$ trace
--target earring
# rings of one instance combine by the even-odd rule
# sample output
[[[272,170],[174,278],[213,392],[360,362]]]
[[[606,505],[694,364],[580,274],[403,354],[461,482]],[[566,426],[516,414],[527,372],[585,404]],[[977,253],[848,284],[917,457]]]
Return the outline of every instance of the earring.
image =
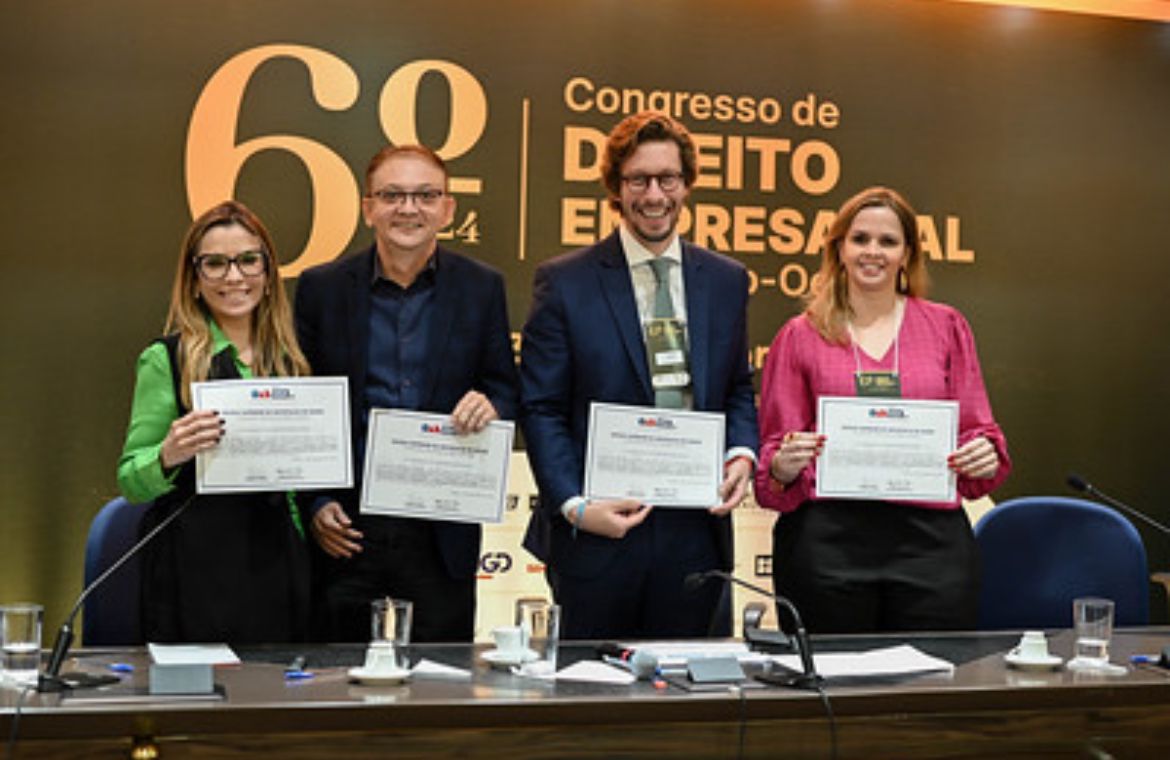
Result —
[[[905,268],[901,267],[898,272],[897,283],[897,292],[904,294],[909,293],[909,278]]]

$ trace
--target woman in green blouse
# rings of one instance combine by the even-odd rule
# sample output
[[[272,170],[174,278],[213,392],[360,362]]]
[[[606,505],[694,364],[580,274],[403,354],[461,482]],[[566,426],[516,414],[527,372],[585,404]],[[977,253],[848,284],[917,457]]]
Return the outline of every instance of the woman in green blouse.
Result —
[[[191,411],[191,382],[211,380],[309,374],[308,366],[297,344],[271,238],[260,220],[245,205],[229,200],[200,215],[188,230],[180,254],[164,333],[140,354],[129,428],[118,471],[119,486],[129,501],[149,504],[143,523],[144,533],[192,497],[195,502],[146,548],[143,560],[142,629],[147,642],[220,641],[235,644],[295,641],[305,639],[308,613],[307,552],[292,493],[194,495],[194,456],[218,446],[225,422],[212,410]]]

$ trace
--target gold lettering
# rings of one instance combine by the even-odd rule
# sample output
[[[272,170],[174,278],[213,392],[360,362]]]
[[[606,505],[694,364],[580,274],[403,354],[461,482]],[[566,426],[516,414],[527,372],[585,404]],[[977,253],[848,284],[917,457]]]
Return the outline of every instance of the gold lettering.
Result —
[[[186,187],[189,208],[193,217],[223,200],[234,197],[235,186],[243,165],[254,155],[266,150],[282,150],[299,158],[308,173],[313,192],[312,222],[306,246],[294,260],[279,269],[283,277],[295,277],[307,267],[330,260],[347,245],[358,217],[359,190],[345,162],[331,150],[313,140],[289,134],[276,134],[250,139],[237,144],[237,127],[245,90],[256,69],[272,58],[294,58],[308,69],[314,99],[320,107],[333,111],[349,109],[359,94],[359,82],[352,68],[338,57],[319,49],[298,45],[264,45],[244,51],[228,60],[212,75],[198,97],[190,118],[185,155]]]
[[[564,134],[563,177],[565,181],[597,181],[600,175],[600,165],[606,142],[606,135],[598,129],[566,125]],[[586,156],[590,151],[592,156],[591,160]]]
[[[976,260],[974,250],[965,250],[960,247],[960,218],[955,216],[947,216],[945,224],[946,234],[946,257],[949,262],[972,263]]]
[[[472,149],[482,135],[487,123],[487,100],[482,85],[470,72],[453,62],[435,59],[423,59],[406,64],[394,71],[384,84],[379,101],[379,115],[383,131],[392,144],[421,143],[417,129],[418,90],[422,79],[427,73],[438,73],[447,82],[450,94],[450,111],[448,132],[442,145],[434,149],[437,154],[448,161],[464,155]],[[476,194],[482,192],[482,180],[477,178],[451,177],[450,184],[453,192]]]

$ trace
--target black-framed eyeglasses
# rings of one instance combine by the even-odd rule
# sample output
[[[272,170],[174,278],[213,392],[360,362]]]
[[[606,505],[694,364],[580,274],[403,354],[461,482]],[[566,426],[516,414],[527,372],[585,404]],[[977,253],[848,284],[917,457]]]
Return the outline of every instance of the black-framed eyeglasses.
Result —
[[[657,174],[644,174],[640,173],[623,176],[622,181],[632,190],[636,192],[644,192],[649,188],[652,181],[657,183],[658,187],[664,192],[673,192],[684,185],[684,177],[682,173],[674,172],[665,172]]]
[[[226,278],[232,265],[235,265],[242,276],[257,276],[265,273],[267,269],[267,257],[264,251],[258,250],[248,250],[233,256],[218,253],[200,254],[193,258],[194,266],[201,276],[210,280],[221,280]]]
[[[392,206],[402,206],[408,201],[413,201],[418,207],[432,207],[446,194],[443,190],[435,188],[425,188],[411,191],[392,188],[385,188],[371,192],[371,196],[383,203]]]

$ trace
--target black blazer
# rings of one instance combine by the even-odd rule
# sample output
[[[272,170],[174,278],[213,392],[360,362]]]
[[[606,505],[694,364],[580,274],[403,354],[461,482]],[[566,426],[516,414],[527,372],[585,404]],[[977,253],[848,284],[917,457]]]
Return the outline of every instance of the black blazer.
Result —
[[[449,413],[468,390],[479,390],[489,398],[502,419],[515,419],[518,405],[518,381],[509,328],[504,281],[500,273],[489,266],[440,247],[434,253],[436,282],[426,375],[422,384],[420,411]],[[354,452],[363,426],[365,387],[375,249],[371,248],[307,270],[300,275],[295,302],[295,321],[299,342],[315,375],[348,375]],[[472,576],[478,561],[481,531],[478,525],[434,521],[441,555],[452,578]],[[334,495],[352,519],[358,516],[362,463],[355,462],[356,488]]]

